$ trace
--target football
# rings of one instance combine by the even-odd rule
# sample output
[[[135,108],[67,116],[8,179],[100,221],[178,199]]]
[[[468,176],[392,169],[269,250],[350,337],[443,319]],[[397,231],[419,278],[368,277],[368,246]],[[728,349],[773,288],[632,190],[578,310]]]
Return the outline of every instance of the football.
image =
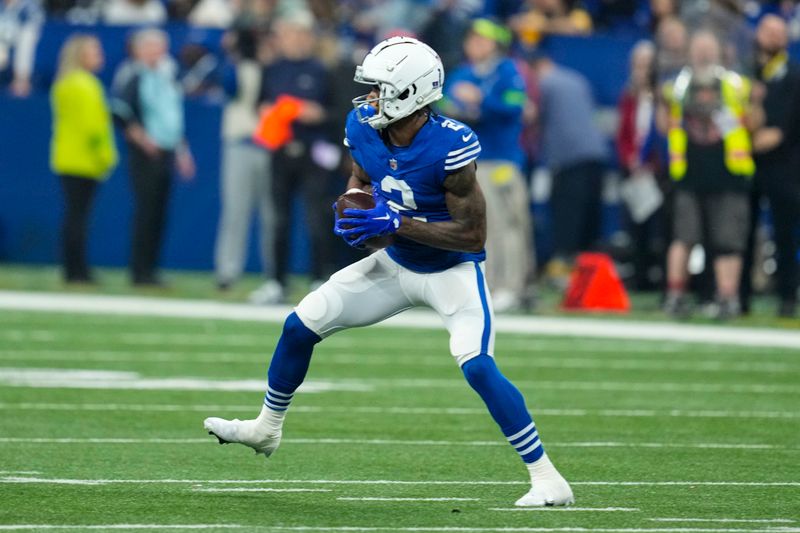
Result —
[[[337,218],[345,218],[344,209],[354,209],[367,210],[375,207],[375,201],[372,195],[366,192],[361,189],[353,188],[340,195],[336,202]],[[364,244],[369,248],[376,249],[382,249],[391,245],[394,239],[393,235],[378,237],[374,237],[366,240]]]

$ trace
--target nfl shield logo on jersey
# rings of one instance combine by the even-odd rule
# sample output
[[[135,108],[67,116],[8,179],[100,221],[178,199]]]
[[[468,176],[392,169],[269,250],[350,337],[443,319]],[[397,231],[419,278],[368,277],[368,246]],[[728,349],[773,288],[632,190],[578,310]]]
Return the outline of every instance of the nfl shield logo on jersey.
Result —
[[[397,170],[398,164],[397,165],[397,161],[395,158],[391,158],[390,160],[389,158],[389,165],[392,170]]]

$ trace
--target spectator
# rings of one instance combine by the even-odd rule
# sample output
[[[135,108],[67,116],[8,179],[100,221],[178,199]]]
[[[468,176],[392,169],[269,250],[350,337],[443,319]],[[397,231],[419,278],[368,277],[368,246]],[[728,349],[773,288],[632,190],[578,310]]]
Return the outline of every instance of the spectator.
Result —
[[[717,295],[714,315],[719,319],[733,318],[741,312],[738,293],[749,219],[748,192],[755,167],[751,154],[750,132],[758,122],[758,107],[752,104],[749,80],[721,66],[721,49],[717,38],[710,31],[699,31],[691,38],[689,50],[689,64],[679,75],[675,82],[665,85],[660,123],[668,125],[669,171],[675,183],[673,241],[669,248],[667,262],[668,289],[664,310],[675,317],[689,313],[689,303],[686,297],[689,252],[695,244],[704,243],[707,251],[713,259]]]
[[[194,26],[212,28],[225,29],[230,27],[236,16],[236,4],[228,0],[199,0],[194,6],[188,15],[188,23]]]
[[[221,81],[223,67],[217,54],[211,51],[202,40],[190,36],[180,50],[178,54],[179,68],[179,76],[183,94],[188,98],[206,98],[218,102],[224,99],[224,92]]]
[[[656,33],[658,29],[663,21],[678,16],[678,7],[675,0],[649,0],[650,20],[649,28],[651,33]]]
[[[540,103],[539,120],[542,133],[542,156],[553,177],[551,198],[554,232],[554,257],[545,268],[545,274],[559,285],[565,283],[575,257],[578,253],[591,247],[599,236],[601,209],[601,197],[604,168],[607,158],[606,140],[594,122],[593,118],[595,109],[590,87],[586,79],[576,72],[558,65],[545,56],[538,54],[532,60],[540,86]]]
[[[688,37],[685,25],[678,18],[668,17],[661,21],[656,32],[656,53],[655,80],[658,86],[675,79],[686,63],[686,52]]]
[[[32,79],[36,50],[45,16],[43,9],[39,0],[0,0],[0,87],[8,86],[13,95],[19,97],[25,97],[30,94],[32,87]]]
[[[701,29],[712,31],[721,44],[721,65],[731,68],[741,66],[743,62],[750,61],[752,54],[752,29],[748,26],[745,14],[745,6],[746,0],[683,0],[680,4],[680,15],[691,34]]]
[[[578,7],[575,0],[527,0],[526,9],[521,13],[512,17],[509,21],[511,27],[517,35],[523,47],[534,48],[547,35],[551,34],[560,35],[585,35],[592,32],[592,20],[588,12]]]
[[[800,41],[800,4],[790,0],[784,0],[778,3],[778,13],[786,22],[787,26],[789,41],[793,43]]]
[[[340,151],[328,139],[325,124],[327,117],[326,107],[331,97],[331,86],[327,69],[314,57],[315,39],[313,16],[307,12],[297,12],[277,20],[275,28],[275,42],[278,54],[278,59],[264,70],[260,100],[268,106],[274,104],[282,95],[300,99],[301,111],[293,126],[293,139],[273,153],[273,200],[275,207],[275,245],[276,277],[283,290],[287,287],[290,250],[290,225],[293,200],[298,191],[302,193],[306,217],[306,226],[311,236],[312,250],[311,274],[314,284],[325,280],[333,270],[331,219],[332,215],[330,206],[333,200],[331,173],[338,165]]]
[[[231,44],[231,57],[228,66],[226,90],[230,98],[223,111],[222,128],[221,213],[215,250],[215,273],[219,290],[227,290],[242,275],[246,254],[246,245],[253,213],[257,210],[259,218],[259,245],[262,269],[267,281],[258,291],[262,293],[258,299],[263,303],[276,302],[282,295],[281,288],[275,279],[274,240],[274,207],[272,197],[272,178],[270,153],[253,142],[252,135],[258,124],[257,108],[261,83],[262,67],[255,56],[256,47],[238,39],[238,34],[232,34],[237,41]]]
[[[639,0],[583,0],[582,4],[590,15],[596,28],[604,30],[612,30],[632,28],[636,20],[644,15],[646,3]]]
[[[394,0],[390,2],[373,1],[353,1],[349,7],[345,6],[352,23],[358,33],[368,33],[380,40],[391,34],[399,35],[398,30],[403,30],[403,34],[418,34],[425,26],[431,18],[433,11],[433,0]]]
[[[540,163],[539,155],[541,140],[541,134],[537,118],[538,108],[541,98],[538,78],[534,69],[526,62],[518,62],[517,65],[520,69],[524,81],[526,93],[526,103],[523,109],[523,128],[521,142],[525,156],[524,174],[530,175]]]
[[[617,149],[620,166],[629,174],[635,171],[643,165],[647,164],[648,154],[643,153],[653,129],[655,112],[654,103],[653,72],[655,59],[655,47],[648,41],[641,41],[633,47],[630,56],[630,76],[620,100],[619,109],[620,123],[617,139]]]
[[[158,0],[109,0],[104,9],[104,20],[106,24],[113,25],[159,25],[164,24],[167,20],[167,12],[163,4]]]
[[[480,3],[473,0],[440,0],[434,3],[434,10],[426,25],[421,31],[421,40],[437,51],[443,64],[445,72],[451,72],[462,59],[462,46],[463,38],[470,26],[470,21],[480,7]]]
[[[487,209],[487,279],[492,291],[495,311],[502,312],[517,309],[521,306],[532,264],[532,236],[529,197],[521,170],[524,163],[524,155],[520,145],[523,109],[526,102],[525,84],[519,70],[505,54],[511,42],[510,30],[487,19],[475,19],[464,43],[464,51],[467,63],[449,74],[445,88],[444,113],[471,125],[480,139],[482,149],[479,159],[477,178],[486,199]]]
[[[70,24],[77,25],[94,25],[99,23],[103,17],[104,0],[78,0],[74,2],[68,0],[63,4],[71,4],[62,6],[67,12],[59,12],[55,15],[65,18],[63,19]],[[48,16],[53,17],[55,13],[48,8]]]
[[[768,199],[772,215],[773,233],[777,258],[776,287],[779,300],[778,315],[784,317],[795,316],[798,285],[798,234],[800,219],[800,66],[790,60],[787,52],[788,36],[786,23],[776,15],[767,15],[760,22],[756,33],[758,78],[766,87],[764,102],[765,124],[753,135],[753,148],[756,155],[756,174],[751,215],[756,214],[762,196]],[[750,279],[747,275],[742,282],[742,304],[744,310],[749,310],[750,290]],[[755,224],[751,224],[750,246],[746,259],[752,259]]]
[[[240,47],[245,45],[255,48],[259,42],[267,43],[266,39],[261,39],[261,36],[267,34],[273,17],[276,0],[243,0],[234,20],[232,24],[234,30],[238,36],[237,40]]]
[[[656,145],[654,79],[655,47],[650,41],[640,41],[631,51],[630,76],[619,104],[620,121],[616,143],[618,159],[625,178],[622,187],[622,195],[628,208],[629,229],[633,248],[633,263],[634,269],[633,286],[639,289],[651,288],[663,279],[661,265],[666,246],[663,228],[663,211],[661,207],[663,195],[656,178],[660,168]]]
[[[88,265],[86,249],[89,214],[98,183],[105,180],[116,164],[117,158],[110,113],[101,83],[94,74],[102,68],[104,61],[103,51],[99,42],[94,36],[76,35],[69,38],[61,50],[58,74],[52,89],[51,98],[53,114],[53,133],[51,149],[51,168],[61,179],[66,205],[62,234],[63,277],[67,283],[92,283],[94,279]]]
[[[131,279],[136,286],[163,286],[157,270],[166,219],[166,211],[174,164],[183,178],[191,179],[195,173],[194,161],[184,138],[183,96],[175,76],[174,62],[167,56],[168,42],[166,34],[158,29],[140,30],[133,38],[132,49],[135,63],[126,79],[120,81],[119,91],[114,100],[114,114],[124,130],[129,152],[129,170],[135,198],[135,204],[131,267]]]
[[[353,97],[363,93],[363,85],[353,80],[356,67],[362,64],[364,59],[373,46],[371,39],[355,41],[345,48],[339,40],[338,59],[331,69],[331,79],[332,97],[330,103],[326,108],[328,117],[327,128],[336,135],[343,137],[348,115],[353,109]],[[334,262],[338,268],[352,263],[363,257],[370,251],[357,249],[347,245],[343,239],[336,239],[333,247]],[[353,160],[348,150],[341,149],[341,159],[338,167],[334,172],[334,182],[344,187],[352,172]]]

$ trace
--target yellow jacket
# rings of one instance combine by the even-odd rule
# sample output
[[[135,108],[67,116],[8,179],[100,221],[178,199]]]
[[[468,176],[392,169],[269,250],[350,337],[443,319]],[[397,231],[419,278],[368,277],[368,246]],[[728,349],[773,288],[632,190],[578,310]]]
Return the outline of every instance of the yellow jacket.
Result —
[[[753,159],[750,134],[744,126],[745,118],[749,104],[751,89],[750,81],[733,72],[719,68],[718,76],[721,84],[721,94],[724,110],[719,121],[723,126],[723,136],[725,155],[725,164],[731,174],[750,178],[755,173],[755,164]],[[682,126],[672,125],[668,133],[669,168],[672,179],[678,181],[685,176],[687,169],[686,153],[688,141],[686,132]],[[667,84],[664,89],[664,95],[670,107],[670,116],[677,125],[683,121],[683,100],[691,78],[691,71],[687,68],[681,72],[674,84]]]
[[[117,163],[117,155],[111,118],[102,85],[95,76],[85,70],[74,70],[57,80],[51,91],[51,102],[53,118],[53,135],[51,143],[51,168],[56,174],[77,176],[101,180],[106,178]]]

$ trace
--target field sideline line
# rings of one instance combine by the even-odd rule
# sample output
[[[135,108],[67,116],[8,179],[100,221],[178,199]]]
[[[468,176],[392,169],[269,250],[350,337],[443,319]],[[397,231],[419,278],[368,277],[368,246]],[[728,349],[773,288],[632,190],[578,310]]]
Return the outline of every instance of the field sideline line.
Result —
[[[91,485],[122,484],[175,484],[238,485],[265,485],[269,484],[284,485],[302,484],[313,485],[359,485],[460,486],[529,485],[529,481],[455,480],[361,480],[287,479],[242,480],[212,479],[86,479],[11,477],[0,477],[0,483],[11,484],[15,483],[26,484],[24,483]],[[746,487],[800,487],[800,481],[753,482],[749,481],[570,481],[570,485],[583,486],[642,486],[665,487],[677,486]]]
[[[600,448],[645,448],[710,449],[776,450],[800,450],[800,448],[768,444],[714,443],[666,443],[654,442],[579,441],[575,442],[548,442],[548,446],[555,447]],[[506,442],[497,440],[485,441],[419,440],[373,439],[311,438],[283,438],[284,443],[296,445],[364,445],[391,446],[476,446],[480,447],[491,446],[507,446]],[[48,437],[0,437],[0,444],[26,443],[31,444],[124,444],[211,444],[214,439],[204,438],[70,438]]]
[[[800,348],[800,333],[777,329],[737,328],[621,320],[563,317],[540,317],[498,316],[495,325],[498,332],[548,335],[692,342],[701,343]],[[9,291],[0,291],[0,308],[17,310],[99,314],[111,314],[281,323],[292,309],[288,306],[265,307],[200,300],[180,300],[160,298]],[[438,317],[432,311],[414,310],[396,316],[384,322],[381,326],[442,330]]]
[[[677,418],[800,419],[800,412],[782,411],[736,411],[714,410],[664,410],[642,409],[559,409],[535,408],[530,411],[538,416],[596,417],[641,417],[645,418],[668,417]],[[20,403],[0,403],[0,410],[106,411],[163,412],[250,412],[255,413],[261,407],[257,405],[138,404],[99,404],[81,403],[75,404],[22,402]],[[486,414],[485,408],[439,407],[423,407],[317,406],[292,405],[292,413],[351,413],[384,415],[389,414],[412,415],[460,415],[469,416]]]

